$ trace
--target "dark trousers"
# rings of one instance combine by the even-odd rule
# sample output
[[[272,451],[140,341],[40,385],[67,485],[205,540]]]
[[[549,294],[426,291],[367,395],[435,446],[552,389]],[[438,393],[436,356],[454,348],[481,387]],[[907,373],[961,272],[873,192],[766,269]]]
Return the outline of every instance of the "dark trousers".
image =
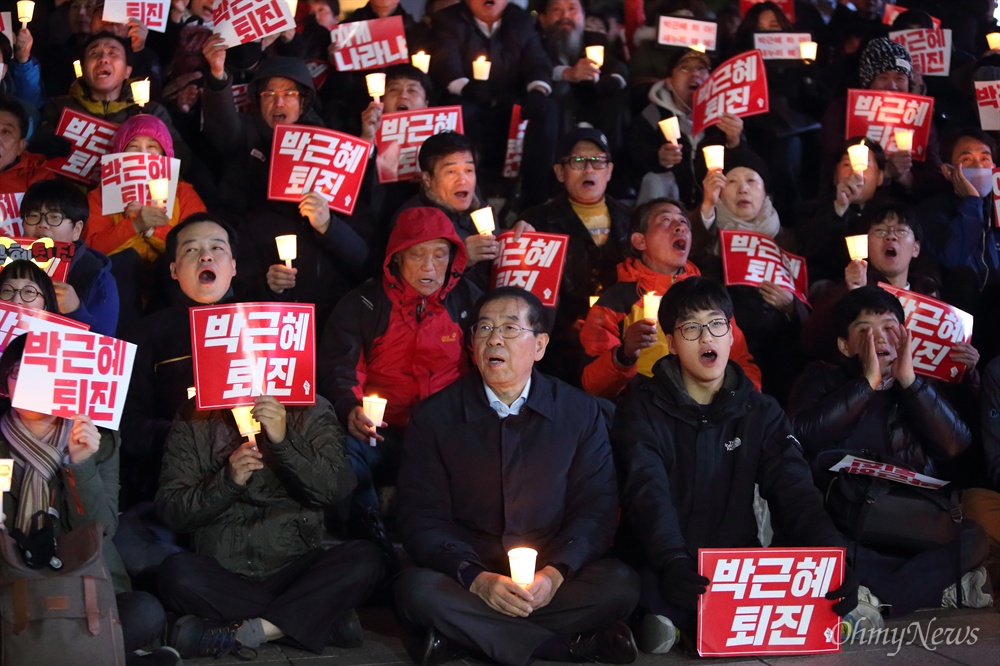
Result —
[[[124,592],[116,595],[116,601],[120,620],[122,624],[123,639],[126,655],[147,646],[162,636],[166,621],[164,610],[158,599],[151,594],[144,592]]]
[[[451,577],[430,569],[414,568],[404,571],[396,582],[394,590],[397,607],[405,623],[415,627],[431,627],[455,643],[483,653],[490,659],[505,665],[521,666],[530,662],[533,654],[541,645],[554,636],[572,637],[580,633],[601,628],[630,614],[638,599],[638,577],[632,569],[617,560],[604,559],[583,567],[573,578],[564,582],[548,605],[535,611],[527,618],[510,617],[497,612]]]
[[[161,595],[168,607],[179,612],[227,622],[260,617],[280,628],[284,634],[308,650],[318,653],[323,651],[333,621],[346,610],[356,607],[370,596],[383,575],[383,558],[377,547],[367,542],[350,541],[327,550],[318,550],[301,557],[266,579],[255,581],[229,571],[211,557],[186,552],[172,555],[163,562],[160,572]]]

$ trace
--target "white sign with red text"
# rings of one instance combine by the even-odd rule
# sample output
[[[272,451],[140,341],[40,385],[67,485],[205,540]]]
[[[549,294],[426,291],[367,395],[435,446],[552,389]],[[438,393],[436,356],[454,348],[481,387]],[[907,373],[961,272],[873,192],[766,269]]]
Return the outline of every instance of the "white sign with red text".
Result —
[[[841,548],[754,548],[750,549],[698,549],[698,572],[712,581],[707,591],[698,598],[698,614],[697,649],[700,656],[731,656],[811,654],[840,652],[840,619],[832,609],[833,602],[825,598],[825,593],[842,586],[845,550]]]
[[[409,62],[409,57],[402,19],[399,15],[384,18],[338,24],[331,31],[331,40],[336,47],[333,53],[334,64],[339,72],[382,69],[390,65]]]
[[[190,319],[197,407],[201,410],[227,408],[251,405],[256,397],[263,395],[273,396],[285,405],[315,405],[316,366],[315,357],[315,306],[311,304],[271,303],[237,303],[190,308]]]
[[[386,183],[417,179],[421,174],[417,161],[418,152],[424,141],[429,137],[444,131],[464,132],[461,106],[451,106],[384,114],[375,141],[378,150],[376,160],[379,183]]]
[[[692,121],[693,125],[692,130],[695,135],[700,134],[704,129],[717,123],[722,115],[726,113],[733,114],[741,118],[769,112],[769,98],[766,74],[761,53],[755,49],[735,56],[716,68],[695,92],[693,102]]]
[[[0,233],[9,236],[19,236],[23,235],[23,229],[21,221],[20,206],[24,193],[20,192],[18,193],[4,193],[0,194]]]
[[[723,230],[719,233],[725,285],[759,286],[761,282],[768,281],[791,293],[804,303],[808,304],[808,278],[806,264],[802,257],[783,251],[773,239],[762,233],[728,230]]]
[[[761,32],[763,33],[754,33],[754,48],[761,52],[763,60],[801,60],[800,44],[811,41],[811,34],[804,33]]]
[[[794,22],[795,18],[794,5],[794,0],[770,0],[778,5],[784,15],[790,22]],[[741,18],[745,16],[747,11],[756,4],[765,0],[740,0],[739,9]]]
[[[513,179],[519,176],[524,147],[524,138],[529,121],[521,118],[521,106],[516,104],[512,108],[511,119],[509,125],[508,136],[502,177]]]
[[[172,211],[176,194],[180,164],[180,159],[145,153],[117,153],[102,156],[101,164],[102,215],[110,215],[120,213],[124,211],[128,203],[135,202],[143,206],[164,206],[165,210]],[[158,179],[169,179],[168,196],[164,202],[153,202],[148,183]]]
[[[952,45],[952,33],[950,29],[913,29],[915,30],[895,31],[889,33],[890,40],[906,47],[912,58],[914,67],[924,76],[948,76],[950,72]]]
[[[72,109],[64,108],[56,128],[55,134],[68,140],[71,145],[71,151],[68,157],[52,159],[45,166],[61,175],[90,184],[100,178],[100,158],[110,150],[111,140],[118,125]]]
[[[845,132],[845,138],[864,136],[878,143],[888,152],[897,151],[893,130],[899,128],[914,130],[911,156],[917,161],[925,161],[930,130],[933,118],[934,98],[930,97],[885,91],[860,89],[850,89],[848,93]]]
[[[103,20],[112,23],[126,24],[130,18],[134,18],[150,30],[163,33],[166,27],[170,9],[170,0],[105,0],[103,15]]]
[[[497,236],[500,246],[499,256],[493,262],[491,283],[493,287],[510,286],[520,287],[534,294],[548,307],[556,307],[569,238],[568,235],[533,232],[524,232],[516,243],[513,231],[506,231]]]
[[[846,469],[850,473],[871,476],[916,487],[935,489],[942,488],[950,482],[914,472],[903,467],[886,463],[877,462],[849,455],[846,456],[828,471],[838,472],[842,469]]]
[[[878,286],[896,296],[901,302],[906,318],[905,325],[911,336],[910,350],[915,373],[948,382],[961,382],[968,367],[949,358],[949,354],[955,343],[962,342],[968,343],[972,336],[974,319],[971,314],[937,299],[880,282]]]
[[[272,200],[298,202],[304,193],[317,192],[327,200],[331,209],[349,215],[353,212],[364,174],[372,144],[353,135],[320,128],[286,124],[277,124],[274,129],[268,198]]]
[[[88,325],[69,318],[42,310],[37,310],[5,301],[0,300],[0,352],[2,352],[13,339],[30,331],[86,331],[90,329]]]
[[[1000,130],[1000,81],[975,81],[975,89],[981,127],[984,131],[995,131]]]
[[[716,50],[717,32],[717,24],[713,22],[666,16],[660,16],[658,27],[658,41],[660,45],[690,47],[701,45],[708,51]]]
[[[85,413],[99,426],[117,430],[129,385],[137,345],[121,340],[87,331],[41,331],[31,330],[28,334],[12,403],[16,408],[68,418]]]
[[[887,4],[883,13],[882,22],[885,25],[891,25],[900,14],[908,10],[908,8],[891,4]],[[932,16],[932,24],[935,29],[940,28],[941,23],[940,19]]]
[[[225,46],[230,47],[251,42],[295,28],[294,18],[288,0],[221,0],[212,11],[215,31],[223,36]]]

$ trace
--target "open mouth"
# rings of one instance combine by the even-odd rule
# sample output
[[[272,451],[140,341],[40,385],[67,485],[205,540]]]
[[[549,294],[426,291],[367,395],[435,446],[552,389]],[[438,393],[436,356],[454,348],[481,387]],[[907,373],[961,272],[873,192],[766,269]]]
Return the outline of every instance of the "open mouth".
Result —
[[[205,269],[200,271],[198,275],[198,279],[201,284],[207,284],[205,285],[213,284],[216,280],[216,274],[214,270],[209,269]]]
[[[876,355],[881,358],[887,358],[891,356],[891,351],[887,349],[880,349],[876,351]]]
[[[497,368],[501,367],[506,363],[506,359],[500,356],[489,356],[487,359],[489,367],[493,368]]]
[[[718,358],[717,352],[713,350],[709,350],[702,353],[700,357],[700,360],[703,365],[708,366],[714,365]]]
[[[594,178],[590,177],[586,177],[582,182],[582,184],[586,187],[592,187],[596,185],[596,181]]]
[[[456,190],[452,196],[456,199],[463,202],[469,199],[472,193],[468,190]]]
[[[884,251],[885,256],[888,258],[895,258],[898,254],[897,248],[891,247],[887,247]]]
[[[409,105],[405,103],[401,103],[397,105],[397,111],[406,111],[410,110]]]
[[[283,113],[273,113],[271,117],[275,124],[285,122],[287,116]]]
[[[682,238],[678,238],[673,242],[672,247],[679,252],[683,252],[687,250],[688,244],[686,239]]]

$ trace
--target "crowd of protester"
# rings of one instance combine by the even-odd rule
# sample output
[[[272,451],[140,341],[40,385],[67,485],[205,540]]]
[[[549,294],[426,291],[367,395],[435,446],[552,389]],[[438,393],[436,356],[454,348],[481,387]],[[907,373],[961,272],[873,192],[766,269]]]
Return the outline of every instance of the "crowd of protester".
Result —
[[[0,35],[0,195],[18,196],[23,233],[76,246],[66,282],[54,281],[30,261],[11,261],[0,273],[0,299],[72,319],[138,345],[120,431],[5,406],[0,422],[0,457],[15,458],[14,491],[2,495],[6,528],[28,530],[35,511],[59,510],[58,532],[101,521],[130,665],[232,653],[249,659],[263,642],[282,640],[312,651],[362,644],[357,608],[377,593],[395,603],[416,663],[435,665],[470,652],[504,664],[537,659],[631,663],[637,648],[659,654],[695,632],[697,600],[710,583],[695,567],[699,547],[844,546],[849,556],[843,584],[829,594],[839,615],[870,620],[943,605],[991,606],[1000,569],[1000,225],[994,194],[1000,132],[982,130],[974,82],[1000,80],[1000,54],[986,40],[997,29],[994,0],[898,0],[903,11],[886,24],[884,0],[796,0],[791,18],[776,3],[696,0],[542,0],[429,0],[416,17],[397,0],[374,0],[345,15],[337,0],[302,0],[294,29],[229,49],[213,27],[214,0],[172,0],[165,32],[103,20],[104,0],[37,1],[33,20]],[[259,439],[244,442],[228,410],[197,411],[187,392],[194,382],[188,310],[197,305],[258,301],[315,304],[318,397],[314,407],[286,406],[270,395],[256,399]],[[276,124],[329,128],[372,142],[388,113],[460,105],[465,132],[441,131],[422,143],[416,179],[381,183],[373,146],[352,215],[338,213],[314,190],[292,203],[267,199]],[[952,543],[919,550],[859,547],[823,510],[832,467],[847,453],[902,466],[961,488],[964,520]],[[120,213],[104,213],[102,188],[59,176],[51,166],[70,149],[56,129],[65,108],[116,123],[110,151],[177,157],[181,170],[172,209],[131,202]],[[754,48],[755,33],[809,33],[818,46],[816,58],[764,61],[770,112],[743,117],[727,112],[695,134],[694,95],[724,60]],[[362,73],[337,71],[331,32],[337,24],[400,16],[410,51],[430,54],[429,70],[401,63],[386,67],[385,96],[369,98]],[[935,100],[925,151],[903,151],[845,130],[850,89],[926,95]],[[973,315],[974,332],[947,353],[961,375],[948,383],[924,377],[902,305],[880,282],[938,299]],[[490,288],[504,230],[565,234],[569,240],[556,308],[515,287]],[[722,231],[756,231],[805,261],[809,287],[797,294],[773,282],[724,287]],[[950,73],[930,77],[889,31],[933,28],[937,20],[951,35]],[[659,45],[657,24],[664,15],[716,23],[715,50]],[[511,582],[505,551],[526,541],[539,545],[538,572],[526,588]],[[25,341],[18,339],[0,357],[0,394],[12,396]],[[509,175],[508,134],[515,107],[526,121],[519,175]],[[491,204],[500,230],[479,234],[470,213]],[[294,267],[279,259],[274,237],[289,234],[299,241]],[[389,400],[382,423],[368,418],[361,397],[375,393]],[[845,238],[868,235],[868,257],[850,257]],[[151,101],[138,105],[129,82],[150,80]],[[707,168],[704,147],[724,147],[724,167]],[[474,77],[472,62],[483,54],[493,63],[487,80]],[[867,169],[852,164],[848,146],[868,146]],[[664,296],[655,321],[644,309],[644,293]],[[252,107],[240,111],[233,90],[248,83]],[[680,138],[667,140],[660,122],[676,118]],[[602,63],[587,57],[586,46],[604,46]]]

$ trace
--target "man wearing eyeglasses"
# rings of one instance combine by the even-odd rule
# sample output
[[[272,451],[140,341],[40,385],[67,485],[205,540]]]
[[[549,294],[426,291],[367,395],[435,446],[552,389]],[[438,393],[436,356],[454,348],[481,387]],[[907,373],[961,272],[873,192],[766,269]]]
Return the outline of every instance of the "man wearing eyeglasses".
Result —
[[[630,630],[621,621],[633,610],[638,594],[636,574],[617,560],[602,559],[609,547],[616,527],[617,487],[605,420],[599,401],[535,369],[548,344],[543,306],[534,295],[512,286],[492,290],[481,300],[471,329],[473,361],[478,369],[418,404],[411,413],[399,483],[401,528],[404,545],[418,566],[402,573],[395,587],[396,602],[406,623],[426,632],[422,643],[412,646],[411,656],[420,665],[440,664],[461,654],[457,649],[473,650],[500,664],[521,666],[537,659],[631,664],[637,654]],[[533,580],[520,585],[512,580],[507,551],[518,546],[537,550]]]
[[[616,266],[628,256],[629,238],[629,209],[606,193],[614,168],[606,136],[595,128],[578,127],[569,131],[559,144],[558,161],[553,168],[558,180],[565,190],[547,203],[525,211],[522,218],[540,232],[567,234],[569,239],[550,348],[543,370],[575,385],[579,385],[585,356],[579,341],[579,331],[589,309],[589,297],[598,295],[618,281]]]

